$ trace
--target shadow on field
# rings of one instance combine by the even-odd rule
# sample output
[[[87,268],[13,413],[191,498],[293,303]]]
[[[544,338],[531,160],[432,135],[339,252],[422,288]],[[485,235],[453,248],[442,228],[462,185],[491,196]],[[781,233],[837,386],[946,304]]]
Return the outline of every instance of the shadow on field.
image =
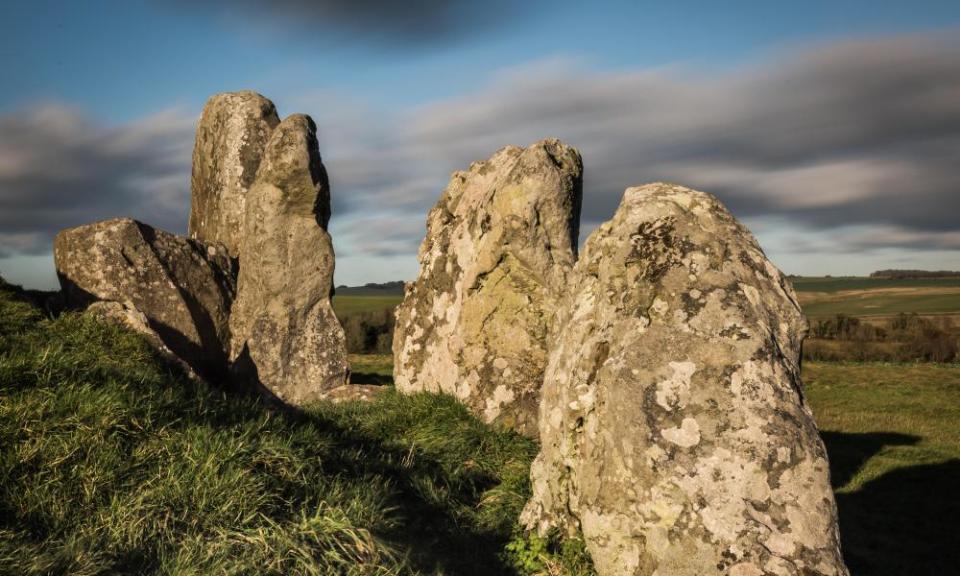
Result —
[[[394,383],[392,375],[387,375],[374,372],[367,372],[361,371],[359,372],[351,372],[350,379],[351,384],[387,385],[391,385]]]
[[[960,460],[951,460],[943,463],[899,468],[869,482],[855,492],[837,494],[842,545],[845,559],[854,576],[947,576],[960,574],[960,532],[956,527],[960,512]],[[914,444],[919,440],[913,436],[891,433],[849,434],[831,432],[822,434],[830,456],[834,487],[844,486],[866,461],[885,446]]]
[[[906,434],[885,432],[871,433],[858,433],[821,432],[821,436],[827,448],[830,460],[831,482],[834,489],[839,489],[845,486],[870,458],[887,446],[915,445],[921,438]]]

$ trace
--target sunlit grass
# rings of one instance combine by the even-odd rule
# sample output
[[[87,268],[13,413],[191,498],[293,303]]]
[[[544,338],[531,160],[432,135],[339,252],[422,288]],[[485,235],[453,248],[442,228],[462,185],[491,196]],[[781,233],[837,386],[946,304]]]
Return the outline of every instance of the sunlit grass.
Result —
[[[388,390],[371,404],[317,405],[298,415],[269,410],[257,401],[188,380],[162,362],[139,337],[72,313],[50,320],[0,286],[0,574],[589,574],[581,544],[546,542],[520,535],[515,522],[529,494],[528,471],[537,446],[521,436],[484,426],[451,398],[430,395],[402,396]],[[845,557],[857,575],[948,574],[960,563],[954,519],[960,514],[960,365],[805,363],[806,394],[828,447],[840,514]],[[354,374],[382,384],[393,372],[390,356],[351,356]]]
[[[48,320],[0,286],[0,574],[526,574],[507,547],[524,543],[517,535],[517,517],[529,494],[528,469],[537,447],[525,437],[484,425],[449,397],[430,395],[401,396],[387,389],[374,403],[319,404],[297,414],[268,409],[257,400],[191,381],[162,362],[139,336],[71,312]],[[376,357],[365,361],[370,373],[390,373],[390,363]],[[355,369],[366,365],[356,357]]]

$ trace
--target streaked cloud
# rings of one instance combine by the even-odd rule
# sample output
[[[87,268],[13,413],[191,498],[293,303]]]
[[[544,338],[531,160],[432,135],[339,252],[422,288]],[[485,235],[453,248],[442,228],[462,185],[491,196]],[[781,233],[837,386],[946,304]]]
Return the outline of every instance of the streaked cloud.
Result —
[[[550,62],[507,71],[480,93],[423,107],[410,120],[411,138],[423,156],[446,160],[447,166],[463,166],[472,158],[484,157],[504,142],[525,143],[548,135],[561,137],[581,149],[585,160],[586,194],[583,217],[591,222],[606,219],[613,211],[625,186],[656,180],[675,181],[716,193],[740,216],[780,215],[794,219],[813,230],[856,224],[892,226],[933,233],[957,230],[960,198],[960,88],[960,43],[947,38],[908,37],[840,43],[788,52],[744,68],[717,74],[683,67],[598,74],[579,63]]]
[[[181,111],[171,110],[128,124],[114,127],[101,125],[74,109],[58,104],[44,104],[0,117],[0,255],[45,253],[49,251],[53,236],[61,229],[105,218],[125,215],[143,219],[166,229],[181,230],[185,228],[185,210],[189,210],[189,167],[195,120]]]
[[[427,210],[436,201],[450,174],[508,144],[526,144],[553,135],[581,149],[585,162],[584,234],[612,214],[626,186],[658,180],[673,181],[715,193],[776,247],[801,244],[783,242],[770,222],[788,222],[791,233],[819,238],[808,247],[828,255],[890,249],[929,252],[959,249],[960,167],[960,43],[948,37],[907,36],[796,47],[743,67],[717,72],[684,66],[600,72],[584,62],[557,59],[504,70],[475,93],[410,109],[386,110],[325,92],[292,98],[297,109],[313,115],[319,127],[321,151],[332,178],[335,203],[332,227],[343,270],[353,258],[412,258],[422,237]],[[122,126],[105,126],[68,107],[46,104],[0,116],[0,253],[46,252],[57,229],[109,216],[132,215],[173,231],[183,231],[189,206],[189,159],[196,112],[170,111]]]
[[[371,47],[417,49],[443,44],[452,44],[483,33],[489,33],[510,25],[529,12],[539,0],[520,3],[503,0],[489,0],[482,2],[467,0],[409,0],[402,2],[386,0],[200,0],[191,2],[186,0],[166,0],[185,10],[208,9],[228,16],[245,18],[259,27],[267,25],[275,26],[285,34],[309,34],[314,41],[332,43],[349,38],[352,45]]]

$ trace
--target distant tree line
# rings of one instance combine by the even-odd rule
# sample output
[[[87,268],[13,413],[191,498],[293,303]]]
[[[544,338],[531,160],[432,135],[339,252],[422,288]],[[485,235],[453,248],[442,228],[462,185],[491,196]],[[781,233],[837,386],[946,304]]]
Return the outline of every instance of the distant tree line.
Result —
[[[383,283],[368,283],[361,286],[351,286],[341,285],[336,287],[335,293],[338,295],[386,295],[396,294],[403,295],[405,283],[402,281],[391,281]]]
[[[885,270],[876,271],[870,274],[870,278],[891,279],[918,279],[941,278],[956,278],[960,277],[960,271],[952,271],[942,270],[938,271],[912,270],[889,269]]]
[[[906,361],[951,362],[960,360],[960,346],[957,329],[949,316],[923,317],[916,314],[901,314],[885,322],[875,323],[840,314],[830,318],[816,320],[812,323],[809,338],[804,346],[804,358],[812,360],[869,361]]]
[[[960,327],[956,326],[952,318],[945,316],[929,317],[902,313],[886,321],[872,322],[841,314],[832,317],[813,320],[803,352],[804,359],[820,361],[956,362],[960,360]],[[355,354],[391,354],[395,317],[393,308],[349,313],[340,318],[345,331],[348,352]]]

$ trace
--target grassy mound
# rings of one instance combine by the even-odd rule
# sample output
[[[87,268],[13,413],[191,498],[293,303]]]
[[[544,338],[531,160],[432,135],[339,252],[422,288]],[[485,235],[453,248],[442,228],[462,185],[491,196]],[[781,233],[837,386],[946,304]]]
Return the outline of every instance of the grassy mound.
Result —
[[[537,449],[528,439],[484,426],[449,398],[428,395],[405,397],[387,391],[373,404],[320,405],[299,415],[275,412],[256,401],[192,382],[164,363],[140,337],[73,313],[48,319],[20,293],[0,283],[0,575],[49,574],[466,574],[591,574],[580,541],[555,542],[521,536],[515,522],[528,493],[528,466]],[[806,391],[828,449],[839,510],[844,555],[855,576],[953,574],[960,563],[960,540],[953,524],[960,510],[960,365],[804,363]],[[354,370],[367,383],[390,382],[390,356],[353,356]]]
[[[0,574],[463,574],[588,573],[582,548],[520,537],[515,522],[528,493],[528,469],[537,447],[524,437],[486,427],[450,398],[428,395],[406,397],[387,391],[373,404],[319,405],[301,414],[277,413],[252,398],[238,397],[189,380],[161,360],[139,336],[74,313],[49,319],[0,283]]]

